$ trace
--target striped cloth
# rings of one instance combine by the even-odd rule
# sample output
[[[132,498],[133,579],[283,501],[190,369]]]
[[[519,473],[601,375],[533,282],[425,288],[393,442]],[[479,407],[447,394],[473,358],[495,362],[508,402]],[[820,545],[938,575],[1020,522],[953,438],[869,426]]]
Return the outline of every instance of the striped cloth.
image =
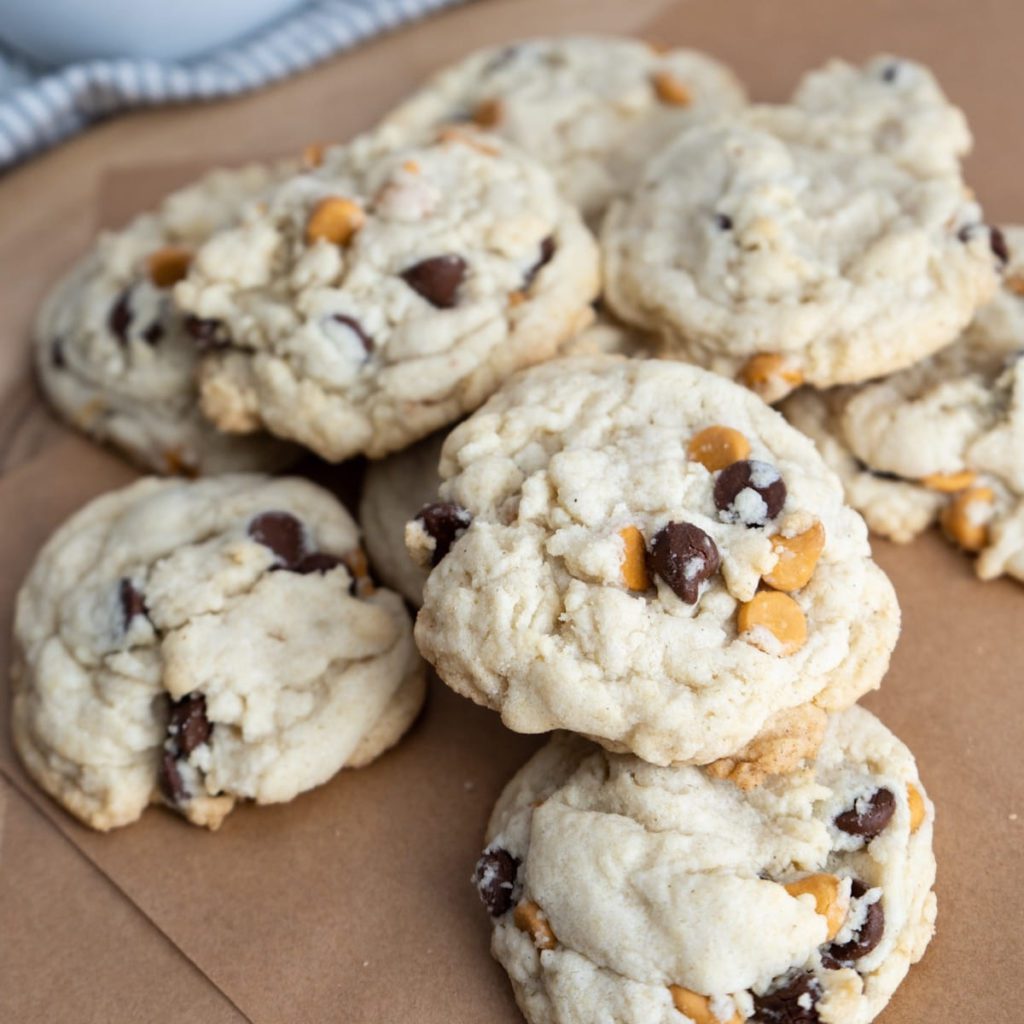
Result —
[[[99,59],[55,69],[40,69],[0,48],[0,168],[5,168],[84,129],[93,119],[131,107],[228,97],[274,82],[405,22],[464,0],[314,0],[293,14],[254,35],[192,60],[175,62],[131,58]]]

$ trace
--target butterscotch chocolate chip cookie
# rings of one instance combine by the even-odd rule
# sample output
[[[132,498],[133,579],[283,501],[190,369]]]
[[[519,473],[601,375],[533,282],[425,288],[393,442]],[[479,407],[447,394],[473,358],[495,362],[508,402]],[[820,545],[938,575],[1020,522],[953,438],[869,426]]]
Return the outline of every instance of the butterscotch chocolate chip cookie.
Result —
[[[933,812],[910,751],[869,712],[855,707],[833,716],[818,756],[807,770],[774,779],[747,793],[697,767],[655,767],[631,756],[611,754],[577,737],[560,734],[530,760],[505,789],[492,815],[474,881],[493,922],[492,953],[508,972],[519,1005],[530,1024],[606,1020],[629,1024],[866,1024],[879,1014],[933,935],[936,910],[932,842]]]
[[[439,496],[406,528],[409,548],[430,571],[416,625],[416,642],[449,687],[499,712],[510,729],[531,733],[566,728],[658,764],[730,761],[725,771],[746,775],[763,757],[774,771],[797,766],[810,748],[821,709],[844,708],[879,683],[899,631],[899,611],[891,584],[871,559],[864,522],[843,500],[842,488],[809,441],[748,390],[700,369],[673,362],[597,356],[557,360],[519,375],[449,435],[441,451]]]
[[[645,43],[627,38],[573,36],[525,41],[478,51],[442,72],[386,118],[386,122],[413,136],[445,124],[470,121],[513,142],[550,169],[564,195],[581,208],[589,221],[596,222],[612,198],[630,192],[639,180],[648,159],[680,130],[720,112],[738,109],[746,103],[743,87],[729,69],[705,54],[685,49],[656,49]]]
[[[333,462],[360,453],[376,458],[408,446],[478,406],[515,369],[549,358],[593,316],[589,305],[598,290],[597,245],[543,168],[500,140],[461,129],[422,145],[394,146],[394,132],[377,133],[327,151],[319,168],[294,176],[244,212],[238,225],[214,235],[199,251],[174,296],[190,314],[216,326],[216,342],[204,355],[199,376],[203,410],[221,429],[245,433],[263,426],[277,435],[299,441]]]
[[[409,619],[398,595],[372,586],[354,522],[331,495],[303,479],[232,475],[190,483],[149,478],[95,500],[67,521],[43,547],[17,599],[12,730],[16,748],[31,778],[75,816],[100,831],[134,822],[151,802],[163,802],[197,824],[216,829],[238,800],[279,803],[326,781],[341,768],[364,765],[398,740],[414,718],[424,698],[424,667],[413,646]]]
[[[33,336],[38,377],[46,396],[65,420],[94,438],[118,448],[138,464],[157,473],[190,475],[279,467],[296,457],[294,448],[259,433],[247,438],[222,435],[200,415],[194,379],[198,346],[205,342],[209,326],[184,315],[171,303],[173,285],[184,276],[197,247],[235,216],[242,205],[294,169],[285,163],[215,171],[167,197],[155,211],[136,217],[123,231],[104,233],[93,248],[49,294],[38,314]]]
[[[977,555],[976,570],[983,580],[1008,574],[1024,581],[1024,359],[1024,229],[1013,227],[999,233],[999,244],[1009,259],[1004,285],[995,300],[982,310],[958,342],[930,359],[875,383],[821,393],[805,389],[788,398],[782,408],[788,419],[816,440],[824,458],[841,477],[849,498],[875,532],[901,542],[909,541],[937,520],[953,543]]]
[[[804,382],[820,387],[858,382],[902,369],[951,343],[981,305],[993,296],[1004,254],[965,187],[957,165],[962,139],[939,137],[933,154],[912,124],[920,106],[899,92],[900,75],[889,84],[882,73],[865,98],[832,108],[826,101],[831,91],[808,87],[804,106],[758,107],[688,129],[651,162],[641,188],[611,206],[602,231],[607,302],[621,318],[661,334],[673,355],[739,379],[773,402]],[[870,98],[891,86],[894,96],[877,117]],[[924,73],[902,63],[903,74]]]

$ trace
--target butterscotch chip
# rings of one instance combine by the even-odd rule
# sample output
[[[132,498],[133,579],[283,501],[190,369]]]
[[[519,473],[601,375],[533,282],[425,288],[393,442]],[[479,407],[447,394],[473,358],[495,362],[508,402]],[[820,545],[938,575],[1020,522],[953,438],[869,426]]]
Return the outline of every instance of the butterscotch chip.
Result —
[[[923,797],[918,788],[912,783],[908,783],[907,788],[907,797],[910,816],[910,830],[912,834],[917,831],[924,821],[926,816],[926,809]]]
[[[996,496],[991,488],[982,486],[959,492],[944,509],[941,516],[941,526],[948,537],[966,551],[977,552],[986,545],[988,537],[988,520],[991,514]]]
[[[689,1018],[696,1024],[742,1024],[743,1019],[737,1010],[727,1021],[723,1021],[712,1012],[709,998],[686,988],[675,985],[668,986],[675,1007],[680,1013]]]
[[[652,84],[656,94],[662,102],[670,105],[683,107],[688,106],[692,103],[692,95],[685,85],[677,78],[669,72],[663,70],[655,72],[652,76]]]
[[[740,371],[739,381],[767,402],[775,402],[788,394],[803,383],[803,373],[799,368],[791,364],[786,356],[776,353],[760,353],[750,358]]]
[[[196,465],[184,456],[180,448],[170,448],[163,452],[168,474],[190,478],[196,478],[199,474]]]
[[[777,534],[771,538],[772,547],[778,558],[775,567],[763,577],[765,582],[776,590],[786,592],[796,591],[805,586],[812,577],[825,544],[825,531],[821,523],[816,521],[809,529],[792,537],[787,537]]]
[[[346,245],[365,222],[365,215],[361,207],[353,201],[342,197],[330,196],[319,201],[308,218],[305,233],[306,242],[310,245],[322,239],[336,245]]]
[[[926,488],[943,493],[955,493],[967,489],[975,482],[976,474],[969,469],[952,473],[934,473],[921,478],[920,483]]]
[[[761,591],[750,601],[740,605],[737,622],[739,633],[755,646],[769,653],[780,653],[788,656],[802,648],[807,641],[807,623],[803,612],[794,599],[779,591]],[[776,643],[766,640],[765,632],[769,633]]]
[[[486,99],[479,103],[473,112],[472,119],[475,124],[482,128],[492,128],[498,125],[503,118],[503,105],[499,99]]]
[[[325,146],[322,142],[314,142],[306,145],[302,150],[301,159],[302,166],[307,169],[314,169],[320,166],[323,162]]]
[[[1009,276],[1004,279],[1003,286],[1016,295],[1020,296],[1024,296],[1024,276]]]
[[[622,576],[628,588],[634,591],[644,591],[650,588],[650,580],[646,566],[646,547],[642,532],[635,526],[631,525],[622,528],[619,533],[624,545],[624,556],[621,564]]]
[[[553,949],[557,944],[556,938],[540,907],[532,901],[523,901],[516,906],[513,917],[514,924],[520,930],[529,933],[537,949]]]
[[[848,912],[848,900],[841,898],[842,879],[835,875],[826,873],[816,873],[786,884],[785,889],[795,898],[809,893],[814,897],[816,913],[826,918],[827,928],[827,939],[831,940],[837,935],[842,926]]]
[[[715,425],[702,430],[690,440],[687,451],[689,458],[705,466],[709,471],[714,472],[725,468],[735,462],[746,459],[751,450],[749,440],[740,432],[727,426]]]
[[[156,250],[147,257],[147,273],[152,283],[159,288],[170,288],[186,276],[192,257],[192,251],[186,247],[170,245]]]

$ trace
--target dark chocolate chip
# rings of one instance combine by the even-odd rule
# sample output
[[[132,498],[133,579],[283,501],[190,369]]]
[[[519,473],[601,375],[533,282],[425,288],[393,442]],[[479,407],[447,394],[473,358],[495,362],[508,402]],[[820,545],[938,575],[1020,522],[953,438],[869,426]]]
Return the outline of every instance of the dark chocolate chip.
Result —
[[[425,259],[409,267],[401,273],[402,279],[415,291],[435,307],[445,309],[455,307],[457,298],[457,292],[465,276],[467,268],[466,262],[460,256],[448,254]]]
[[[359,321],[346,315],[338,314],[334,314],[332,319],[347,327],[356,334],[362,344],[367,355],[371,353],[373,349],[373,341],[365,332]]]
[[[733,226],[732,218],[725,214],[721,213],[716,213],[714,219],[715,224],[720,230],[725,231],[731,230]]]
[[[878,945],[882,938],[885,926],[885,918],[880,899],[866,907],[864,920],[856,935],[849,941],[843,944],[831,944],[822,955],[822,962],[832,970],[848,964],[867,955]],[[868,888],[859,880],[853,879],[851,885],[851,896],[856,899],[863,898]]]
[[[451,547],[471,524],[472,516],[469,511],[454,503],[436,503],[424,506],[420,511],[417,518],[429,536],[434,539],[435,545],[432,555],[432,563],[435,567],[447,554]]]
[[[58,369],[62,369],[66,367],[66,359],[64,353],[63,342],[61,338],[54,338],[51,343],[50,354],[51,364]]]
[[[497,917],[506,913],[513,906],[516,878],[520,861],[502,848],[492,848],[484,851],[476,866],[474,879],[480,898],[492,916]]]
[[[290,513],[281,511],[269,511],[256,516],[248,525],[248,535],[274,552],[278,560],[278,567],[292,569],[304,558],[306,541],[304,528],[301,522]]]
[[[649,570],[661,577],[682,600],[689,604],[695,604],[699,596],[701,583],[709,579],[719,570],[721,562],[720,554],[713,539],[702,530],[694,525],[683,522],[670,522],[654,536],[647,558]]]
[[[993,253],[1003,265],[1009,263],[1010,255],[1007,243],[1004,234],[998,227],[993,226],[989,228],[990,236],[990,246]]]
[[[163,337],[165,332],[162,324],[158,321],[153,321],[145,330],[142,334],[143,339],[150,345],[156,345]]]
[[[839,814],[835,819],[836,827],[851,835],[862,836],[868,843],[882,832],[891,820],[896,808],[896,798],[890,790],[884,787],[879,789],[867,800],[858,800],[852,808]],[[858,804],[862,804],[862,809],[858,810]]]
[[[899,74],[900,66],[898,63],[890,63],[883,69],[882,76],[883,81],[890,83],[895,82]]]
[[[553,236],[548,236],[541,242],[539,259],[527,270],[523,280],[523,290],[528,291],[532,285],[537,275],[540,271],[552,258],[556,250],[556,245]]]
[[[812,973],[800,973],[774,990],[760,996],[754,995],[754,1014],[751,1020],[764,1024],[819,1024],[820,1019],[816,1007],[817,1001],[821,994],[821,985]]]
[[[304,556],[292,567],[292,571],[300,574],[325,573],[339,566],[346,564],[343,558],[323,552],[315,552]]]
[[[118,297],[111,309],[108,318],[108,328],[122,346],[127,345],[128,339],[128,332],[133,319],[133,314],[130,304],[130,289],[125,289]]]
[[[119,598],[122,611],[123,627],[127,632],[133,619],[138,615],[146,616],[147,612],[143,594],[136,589],[130,579],[126,577],[120,580],[119,587]]]
[[[777,470],[771,464],[756,460],[741,460],[731,464],[720,472],[714,488],[714,501],[723,521],[743,524],[749,527],[761,527],[779,514],[786,500],[786,485]]]
[[[184,319],[184,328],[196,343],[197,348],[202,352],[228,347],[230,342],[225,325],[221,321],[214,319],[205,319],[190,315]]]
[[[172,804],[179,804],[187,800],[190,795],[185,785],[178,768],[177,757],[173,752],[165,749],[162,755],[160,768],[158,774],[158,784],[161,791],[167,801]]]
[[[212,727],[206,716],[205,695],[198,693],[190,693],[178,701],[172,703],[168,723],[168,732],[174,752],[179,756],[187,756],[196,748],[207,741],[212,731]]]

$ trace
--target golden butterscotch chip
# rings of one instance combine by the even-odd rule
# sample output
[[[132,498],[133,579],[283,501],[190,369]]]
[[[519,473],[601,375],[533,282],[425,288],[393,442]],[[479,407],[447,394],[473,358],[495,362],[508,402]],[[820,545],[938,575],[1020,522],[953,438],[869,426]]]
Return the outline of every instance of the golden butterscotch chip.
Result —
[[[556,948],[557,940],[543,912],[537,904],[531,901],[523,901],[516,906],[513,917],[514,924],[520,930],[530,935],[536,948],[543,950]]]
[[[689,106],[692,102],[692,96],[686,85],[668,71],[662,70],[655,72],[652,76],[652,85],[659,100],[664,103],[675,106]]]
[[[1003,285],[1014,294],[1020,296],[1024,296],[1024,276],[1010,276],[1004,279]]]
[[[188,271],[193,255],[190,249],[180,246],[169,245],[156,250],[148,255],[147,262],[147,273],[152,283],[159,288],[170,288],[185,277]]]
[[[365,553],[362,548],[356,547],[343,556],[342,560],[353,578],[357,597],[364,598],[374,594],[375,588],[369,570],[369,564]]]
[[[814,897],[816,913],[826,918],[827,927],[827,939],[831,940],[837,935],[842,926],[848,911],[848,899],[841,898],[842,879],[835,875],[824,873],[816,873],[786,884],[785,888],[790,895],[796,897],[808,894]]]
[[[472,119],[475,124],[482,128],[492,128],[498,125],[503,118],[503,103],[498,99],[485,99],[478,104],[473,112]]]
[[[526,293],[521,290],[515,290],[510,292],[508,298],[508,304],[509,308],[514,308],[526,301]]]
[[[306,243],[311,245],[321,239],[336,245],[346,245],[365,222],[365,215],[361,207],[352,200],[335,196],[330,196],[318,201],[307,221],[305,233]]]
[[[928,489],[943,493],[954,493],[964,490],[969,487],[975,482],[976,474],[969,469],[952,473],[935,473],[921,478],[920,483]]]
[[[996,496],[991,488],[982,486],[959,492],[952,499],[942,512],[941,519],[942,528],[948,537],[966,551],[977,552],[986,545],[988,536],[988,520],[991,514]]]
[[[631,525],[622,528],[619,533],[624,545],[624,554],[621,566],[622,576],[628,588],[634,591],[646,591],[650,586],[650,580],[646,565],[646,548],[642,532],[635,526]]]
[[[314,142],[306,145],[302,150],[301,159],[302,166],[306,169],[314,169],[320,166],[323,162],[325,146],[322,142]]]
[[[926,816],[926,809],[923,797],[921,793],[913,783],[908,783],[907,788],[907,796],[910,818],[910,829],[911,833],[916,832],[923,822]]]
[[[199,476],[198,470],[194,463],[185,457],[179,448],[175,447],[164,450],[163,454],[165,463],[169,474],[193,479]]]
[[[751,450],[750,441],[740,432],[727,426],[715,425],[701,431],[690,440],[687,451],[689,458],[705,466],[709,471],[714,472],[725,468],[733,463],[747,458]]]
[[[807,639],[807,623],[803,612],[794,599],[784,593],[776,591],[760,591],[751,601],[741,604],[737,620],[739,633],[755,646],[769,653],[780,653],[784,655],[791,655],[803,647]],[[766,631],[775,641],[769,641],[764,635]]]
[[[786,592],[798,591],[809,582],[813,575],[825,544],[825,531],[821,522],[815,521],[810,528],[792,537],[787,537],[777,534],[771,538],[771,544],[778,560],[772,570],[764,576],[764,581],[776,590]]]
[[[767,402],[775,402],[782,398],[803,383],[803,372],[780,353],[760,353],[750,358],[740,371],[739,381]]]
[[[712,1012],[709,997],[700,994],[681,986],[669,985],[669,991],[676,1009],[696,1024],[742,1024],[743,1019],[737,1010],[727,1021],[723,1021]]]

